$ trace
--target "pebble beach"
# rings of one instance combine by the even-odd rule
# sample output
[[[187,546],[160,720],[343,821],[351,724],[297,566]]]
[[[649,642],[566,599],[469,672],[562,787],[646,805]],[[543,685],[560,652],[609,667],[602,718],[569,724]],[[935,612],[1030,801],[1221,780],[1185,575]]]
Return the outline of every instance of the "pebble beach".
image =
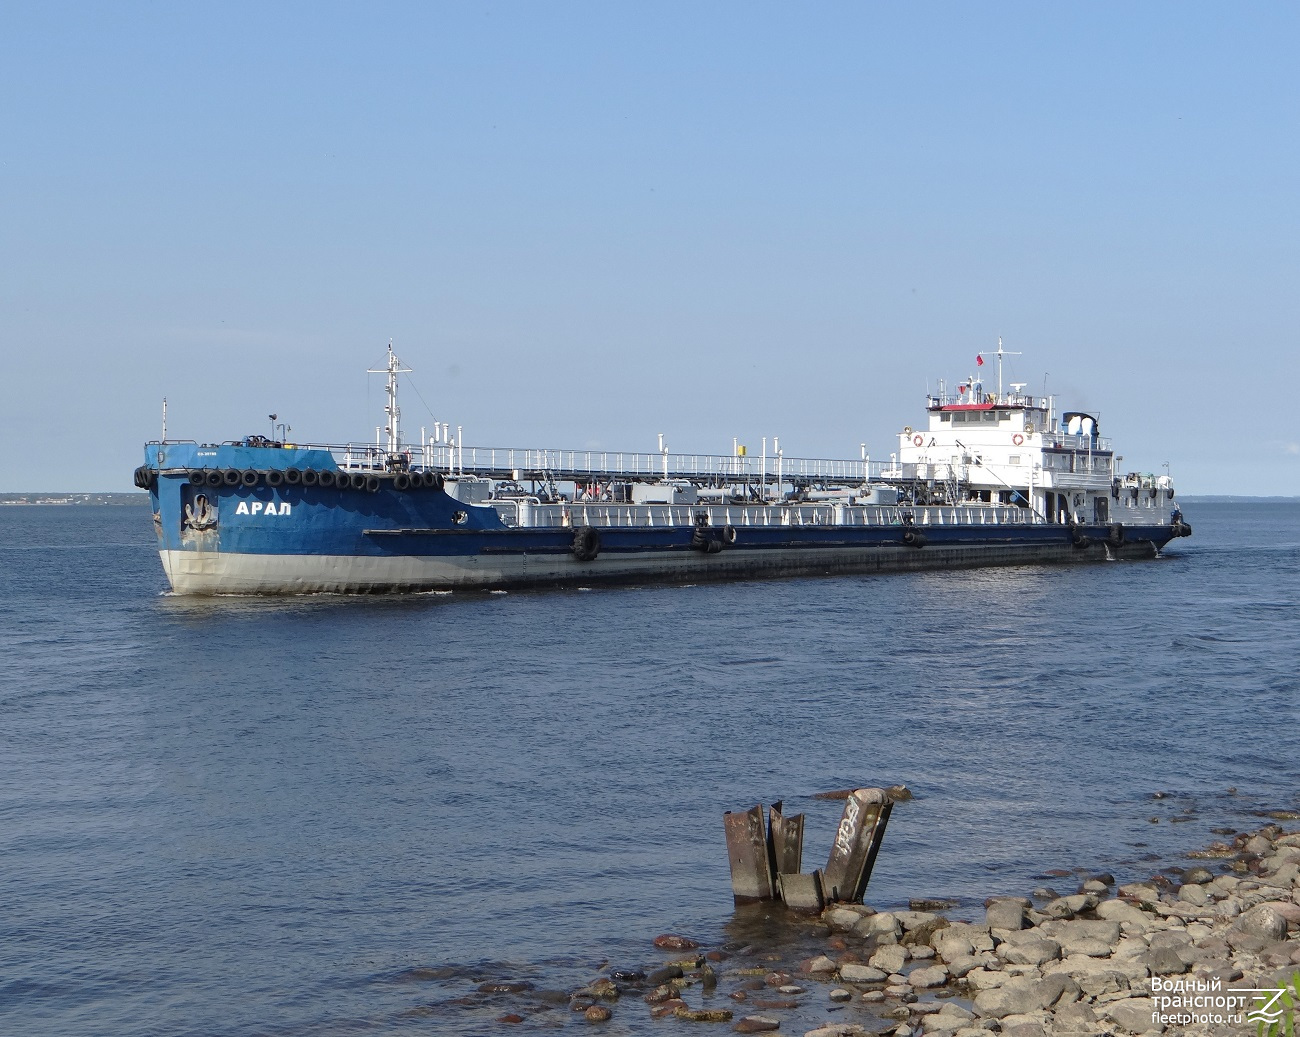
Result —
[[[602,963],[585,987],[547,991],[528,981],[486,980],[457,1002],[463,1010],[490,1016],[495,1024],[526,1029],[577,1025],[646,1032],[646,1021],[659,1021],[666,1032],[680,1032],[680,1024],[746,1033],[779,1031],[817,1037],[887,1034],[897,1037],[1051,1037],[1055,1035],[1256,1033],[1246,1015],[1266,1002],[1242,991],[1284,989],[1293,998],[1300,965],[1300,830],[1273,823],[1255,831],[1231,833],[1141,881],[1118,884],[1110,874],[1055,872],[1025,897],[992,896],[977,913],[940,900],[913,899],[906,910],[883,910],[864,904],[835,904],[819,914],[800,916],[775,903],[738,908],[724,940],[715,946],[680,933],[663,933],[640,964]],[[1282,822],[1300,817],[1285,811],[1274,814]]]

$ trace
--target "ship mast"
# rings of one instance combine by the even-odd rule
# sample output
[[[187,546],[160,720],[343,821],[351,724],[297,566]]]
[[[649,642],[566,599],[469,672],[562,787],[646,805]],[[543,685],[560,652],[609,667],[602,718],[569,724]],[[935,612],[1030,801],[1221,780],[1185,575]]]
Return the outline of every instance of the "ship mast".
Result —
[[[997,401],[1002,402],[1003,387],[1002,366],[1002,359],[1004,355],[1023,355],[1018,352],[1004,351],[1002,337],[998,336],[998,348],[996,353],[998,374],[998,386]]]
[[[403,367],[393,351],[391,338],[387,348],[387,363],[385,369],[368,369],[368,373],[377,374],[387,374],[386,399],[385,412],[387,420],[387,450],[390,455],[399,453],[401,448],[400,409],[398,405],[398,373],[411,373],[412,369]]]

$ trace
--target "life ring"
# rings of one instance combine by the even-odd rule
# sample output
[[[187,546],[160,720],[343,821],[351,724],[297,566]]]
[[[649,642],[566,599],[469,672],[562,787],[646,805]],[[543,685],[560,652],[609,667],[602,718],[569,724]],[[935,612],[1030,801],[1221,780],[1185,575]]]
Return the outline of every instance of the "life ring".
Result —
[[[1018,446],[1022,445],[1024,441],[1024,437],[1019,433],[1015,433],[1012,437],[1012,441],[1014,445]]]
[[[912,441],[914,446],[919,447],[923,445],[924,439],[923,435],[918,433],[913,437]]]

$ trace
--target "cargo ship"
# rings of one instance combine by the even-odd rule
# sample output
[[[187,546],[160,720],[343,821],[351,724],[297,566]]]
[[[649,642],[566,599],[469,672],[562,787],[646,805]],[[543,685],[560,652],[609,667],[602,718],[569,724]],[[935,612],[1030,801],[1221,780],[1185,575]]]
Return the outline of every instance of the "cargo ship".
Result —
[[[1058,410],[1055,397],[1026,395],[1023,382],[1002,388],[1003,348],[999,340],[996,388],[973,375],[926,397],[924,421],[902,430],[888,458],[823,459],[786,457],[776,439],[757,456],[740,446],[720,455],[673,454],[659,435],[658,450],[643,452],[468,447],[461,431],[439,421],[410,443],[402,436],[398,378],[408,371],[388,346],[384,418],[373,443],[301,445],[273,432],[210,445],[167,438],[149,443],[134,483],[149,492],[163,570],[176,595],[424,592],[762,578],[1152,558],[1176,538],[1189,535],[1169,475],[1119,471],[1117,456],[1092,413]]]

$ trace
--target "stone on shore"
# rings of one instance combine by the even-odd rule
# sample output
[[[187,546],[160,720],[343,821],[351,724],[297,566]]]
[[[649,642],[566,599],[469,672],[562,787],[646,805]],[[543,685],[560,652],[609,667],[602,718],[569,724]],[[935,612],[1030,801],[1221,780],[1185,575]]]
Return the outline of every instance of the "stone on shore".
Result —
[[[948,980],[948,971],[943,965],[914,969],[907,977],[910,985],[915,988],[926,989],[942,986]]]
[[[986,909],[986,924],[993,929],[1019,930],[1025,927],[1027,911],[1030,903],[1022,898],[1008,898],[993,899]]]
[[[876,983],[885,981],[889,974],[881,969],[866,965],[854,963],[848,963],[840,966],[839,974],[841,981],[855,983]]]
[[[1163,1032],[1166,1026],[1156,1018],[1154,1001],[1150,998],[1140,997],[1120,1000],[1100,1006],[1099,1011],[1102,1017],[1109,1020],[1122,1030],[1135,1034],[1142,1034],[1154,1031]]]
[[[780,1026],[780,1021],[771,1017],[759,1016],[748,1016],[740,1019],[732,1027],[733,1031],[746,1034],[778,1030]]]
[[[885,972],[886,974],[899,973],[908,959],[908,951],[900,945],[887,945],[876,951],[869,960],[870,965]]]

